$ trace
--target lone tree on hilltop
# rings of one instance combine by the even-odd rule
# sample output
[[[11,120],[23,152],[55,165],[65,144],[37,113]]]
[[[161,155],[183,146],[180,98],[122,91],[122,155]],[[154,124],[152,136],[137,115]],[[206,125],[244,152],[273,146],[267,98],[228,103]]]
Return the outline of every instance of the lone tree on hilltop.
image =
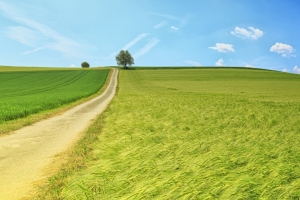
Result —
[[[89,68],[90,66],[88,62],[82,62],[81,66],[83,67],[81,68]]]
[[[123,66],[126,70],[129,67],[134,64],[134,59],[128,51],[121,50],[117,56],[116,55],[116,59],[118,66]]]

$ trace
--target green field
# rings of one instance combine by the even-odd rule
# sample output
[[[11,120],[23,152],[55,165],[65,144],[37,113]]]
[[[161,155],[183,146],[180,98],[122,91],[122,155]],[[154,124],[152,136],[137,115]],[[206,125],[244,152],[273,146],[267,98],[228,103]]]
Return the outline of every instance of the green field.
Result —
[[[213,69],[144,70],[121,70],[119,77],[119,91],[109,108],[90,128],[87,134],[96,136],[95,142],[82,142],[74,151],[75,156],[84,152],[83,160],[76,168],[82,170],[75,171],[66,167],[55,177],[49,178],[50,191],[44,189],[40,199],[300,199],[300,142],[299,138],[300,128],[299,124],[300,108],[300,76],[296,75],[270,71],[250,69]],[[76,158],[70,162],[77,162],[81,159]],[[92,153],[85,153],[92,147]]]
[[[194,69],[160,70],[137,70],[121,71],[118,95],[113,101],[110,107],[101,118],[90,129],[89,134],[98,134],[98,140],[93,145],[93,154],[88,159],[88,167],[64,179],[57,178],[60,187],[52,188],[52,197],[66,199],[254,199],[295,199],[300,198],[300,142],[299,137],[300,129],[298,117],[300,113],[300,76],[291,74],[270,71],[250,69]],[[51,178],[53,187],[55,178]]]
[[[40,70],[38,71],[31,69],[6,67],[2,67],[0,74],[0,124],[12,120],[25,117],[32,114],[47,110],[53,109],[91,95],[97,92],[104,84],[109,71],[110,70]]]

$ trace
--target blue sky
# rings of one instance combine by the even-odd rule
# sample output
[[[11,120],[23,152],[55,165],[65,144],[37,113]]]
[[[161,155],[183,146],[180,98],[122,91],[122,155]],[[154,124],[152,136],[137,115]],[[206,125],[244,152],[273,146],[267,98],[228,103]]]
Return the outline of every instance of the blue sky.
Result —
[[[107,66],[116,65],[115,56],[121,49],[128,50],[134,58],[136,66],[237,66],[262,68],[296,73],[300,73],[300,26],[300,1],[296,0],[200,0],[91,0],[53,0],[49,1],[39,0],[0,0],[0,65],[29,66],[74,67],[80,67],[81,62],[86,61],[92,66]]]

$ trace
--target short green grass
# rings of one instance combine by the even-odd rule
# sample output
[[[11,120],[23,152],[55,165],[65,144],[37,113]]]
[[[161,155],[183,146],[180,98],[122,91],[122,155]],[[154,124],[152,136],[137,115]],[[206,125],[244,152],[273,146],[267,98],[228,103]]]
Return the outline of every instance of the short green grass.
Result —
[[[93,71],[79,70],[65,71],[59,70],[61,71],[26,71],[0,72],[0,79],[1,86],[0,91],[0,124],[4,122],[28,116],[28,115],[55,108],[75,101],[82,98],[89,96],[97,92],[105,82],[109,70],[91,70]]]
[[[90,147],[93,151],[86,160],[86,168],[69,174],[67,178],[55,180],[60,183],[55,192],[48,191],[42,198],[71,199],[300,199],[300,142],[299,137],[300,129],[298,117],[300,116],[300,76],[272,71],[241,69],[175,69],[173,70],[124,70],[120,72],[118,94],[108,109],[90,129],[89,134],[98,134],[98,139]]]

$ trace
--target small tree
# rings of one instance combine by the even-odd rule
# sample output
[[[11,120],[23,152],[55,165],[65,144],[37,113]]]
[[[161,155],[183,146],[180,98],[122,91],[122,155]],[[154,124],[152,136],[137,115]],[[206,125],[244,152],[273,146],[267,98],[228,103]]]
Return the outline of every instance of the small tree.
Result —
[[[117,64],[118,66],[122,66],[126,69],[132,65],[134,64],[134,59],[128,51],[121,50],[117,56],[116,57]]]
[[[81,66],[83,67],[81,68],[89,68],[90,66],[88,62],[82,62]]]

